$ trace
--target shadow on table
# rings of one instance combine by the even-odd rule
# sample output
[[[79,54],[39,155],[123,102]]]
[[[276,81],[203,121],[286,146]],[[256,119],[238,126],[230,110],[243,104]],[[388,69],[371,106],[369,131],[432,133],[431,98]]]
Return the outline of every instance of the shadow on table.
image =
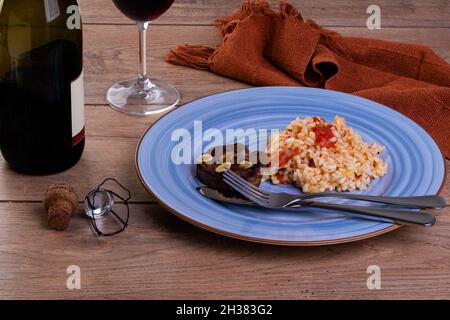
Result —
[[[262,254],[275,251],[280,254],[284,253],[304,255],[334,251],[344,252],[349,250],[354,254],[355,250],[364,249],[368,247],[378,247],[394,245],[405,242],[414,241],[413,236],[428,229],[420,227],[408,227],[406,226],[392,232],[369,239],[348,243],[326,246],[311,246],[307,247],[295,246],[282,246],[267,244],[263,244],[235,239],[214,233],[188,223],[171,214],[159,206],[155,205],[146,210],[145,219],[145,225],[149,225],[170,237],[175,237],[177,240],[193,247],[198,246],[208,246],[217,250],[224,251],[229,250]],[[144,224],[138,227],[144,228]]]

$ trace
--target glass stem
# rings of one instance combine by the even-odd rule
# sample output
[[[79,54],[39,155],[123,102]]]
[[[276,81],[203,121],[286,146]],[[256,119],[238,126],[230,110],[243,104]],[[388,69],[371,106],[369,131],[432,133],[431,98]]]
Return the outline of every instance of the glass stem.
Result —
[[[136,84],[137,88],[141,90],[148,90],[153,86],[150,81],[148,77],[147,70],[147,31],[149,22],[138,22],[137,24],[139,32],[139,46],[140,66],[140,70],[138,76],[138,80]]]

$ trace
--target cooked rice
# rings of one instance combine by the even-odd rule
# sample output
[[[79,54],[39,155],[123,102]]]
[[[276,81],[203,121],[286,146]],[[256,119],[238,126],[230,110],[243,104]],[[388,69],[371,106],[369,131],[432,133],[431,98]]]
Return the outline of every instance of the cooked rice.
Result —
[[[370,186],[371,180],[379,178],[385,175],[387,171],[387,164],[378,156],[385,148],[377,144],[371,144],[364,142],[359,134],[345,124],[345,118],[335,116],[333,125],[327,124],[325,120],[314,117],[297,118],[283,131],[271,137],[268,147],[268,154],[272,157],[278,155],[279,162],[272,162],[272,167],[265,172],[265,180],[270,179],[274,184],[293,183],[305,193],[332,191],[342,191],[365,190]],[[279,164],[275,167],[273,163]]]

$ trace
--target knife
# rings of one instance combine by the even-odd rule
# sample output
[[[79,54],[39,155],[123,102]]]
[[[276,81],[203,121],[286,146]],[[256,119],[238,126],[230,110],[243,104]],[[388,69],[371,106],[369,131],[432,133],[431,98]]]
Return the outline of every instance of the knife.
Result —
[[[198,187],[197,190],[200,194],[206,197],[211,199],[229,203],[236,204],[252,206],[259,206],[259,205],[253,202],[246,200],[234,197],[230,198],[231,197],[226,197],[216,190],[208,187]]]
[[[226,197],[220,193],[220,192],[215,189],[204,186],[196,188],[199,193],[204,196],[211,199],[227,203],[251,206],[261,207],[260,205],[254,202],[235,197]],[[303,205],[294,204],[287,207],[281,208],[278,209],[290,210],[289,209],[291,208],[296,209],[303,208],[307,208],[305,207],[307,206]]]
[[[208,187],[202,186],[203,187],[198,187],[196,188],[199,193],[204,196],[211,199],[218,201],[234,204],[244,205],[248,206],[252,206],[261,207],[260,205],[251,201],[238,198],[234,197],[226,197],[216,190]],[[301,208],[306,206],[298,205],[294,204],[284,208],[279,208],[282,209],[289,210],[289,208],[297,208],[295,209]]]
[[[298,210],[304,208],[317,208],[343,212],[356,217],[363,217],[366,219],[385,222],[392,222],[392,220],[397,223],[406,224],[417,224],[427,226],[432,226],[436,222],[435,217],[424,212],[419,215],[418,216],[416,211],[398,210],[394,210],[379,208],[375,208],[346,205],[338,205],[319,202],[309,201],[296,205],[292,205],[288,207],[280,208],[278,209],[291,210]],[[250,201],[237,198],[229,198],[224,196],[216,190],[208,187],[198,187],[197,191],[204,196],[212,199],[228,203],[252,206],[260,206],[257,204]],[[414,213],[415,218],[412,220],[410,214]],[[377,211],[374,217],[374,213],[368,211]],[[340,207],[338,210],[335,206]],[[383,214],[384,211],[387,214]],[[394,216],[399,216],[395,218]]]

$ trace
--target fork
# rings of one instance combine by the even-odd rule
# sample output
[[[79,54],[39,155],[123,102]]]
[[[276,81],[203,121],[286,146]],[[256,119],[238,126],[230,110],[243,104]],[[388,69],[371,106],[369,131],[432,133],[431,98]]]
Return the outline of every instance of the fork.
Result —
[[[309,207],[333,210],[381,218],[389,219],[393,220],[397,223],[406,224],[414,224],[426,226],[433,226],[436,220],[435,217],[427,213],[418,211],[384,208],[368,207],[348,205],[335,204],[303,200],[301,197],[289,195],[289,198],[283,196],[283,193],[274,193],[263,190],[255,186],[230,170],[226,170],[223,175],[224,181],[231,187],[250,200],[264,207],[273,208],[277,208],[288,207],[294,204],[298,204],[304,207]]]
[[[317,198],[323,198],[327,197],[347,199],[397,205],[414,208],[427,209],[438,209],[446,207],[446,202],[443,197],[436,195],[401,197],[374,196],[346,193],[333,193],[329,192],[305,194],[301,195],[294,195],[287,193],[275,193],[266,191],[256,187],[230,170],[227,170],[229,175],[233,175],[233,177],[241,178],[241,182],[261,194],[262,198],[269,198],[273,205],[278,206],[288,206],[295,203],[295,202]]]

